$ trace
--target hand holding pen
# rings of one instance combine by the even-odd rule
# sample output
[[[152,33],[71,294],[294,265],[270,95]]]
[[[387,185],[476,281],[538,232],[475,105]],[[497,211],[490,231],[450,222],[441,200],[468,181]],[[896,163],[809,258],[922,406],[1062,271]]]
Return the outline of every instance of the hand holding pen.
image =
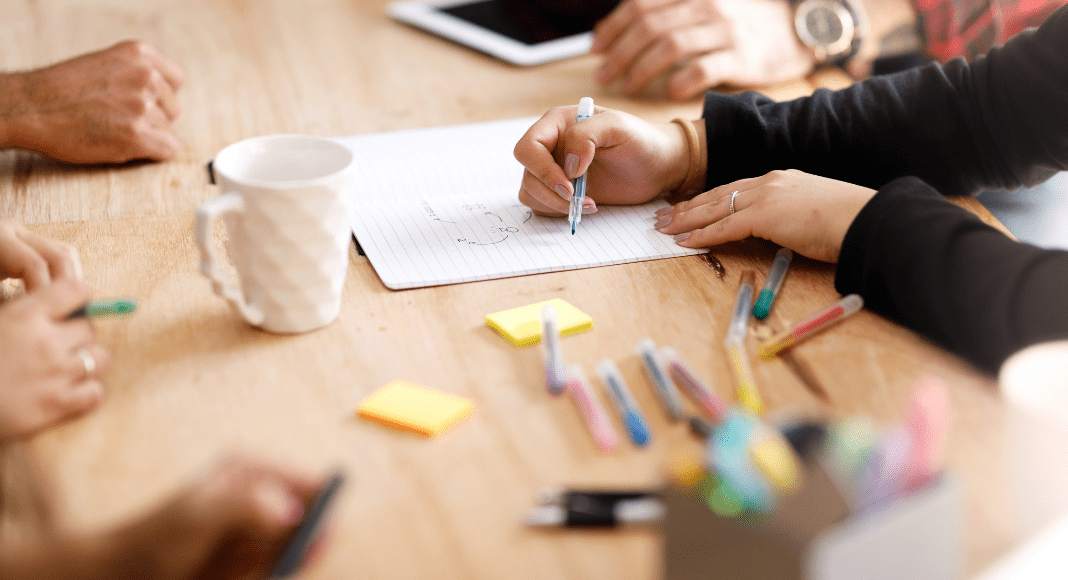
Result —
[[[642,204],[673,191],[686,178],[689,162],[689,146],[685,136],[675,123],[649,123],[629,114],[596,106],[592,117],[576,122],[577,108],[572,105],[551,109],[531,127],[515,146],[514,155],[525,168],[518,200],[543,215],[568,216],[574,186],[570,180],[585,173],[587,193],[582,205],[584,215],[596,212],[597,204],[626,205]]]

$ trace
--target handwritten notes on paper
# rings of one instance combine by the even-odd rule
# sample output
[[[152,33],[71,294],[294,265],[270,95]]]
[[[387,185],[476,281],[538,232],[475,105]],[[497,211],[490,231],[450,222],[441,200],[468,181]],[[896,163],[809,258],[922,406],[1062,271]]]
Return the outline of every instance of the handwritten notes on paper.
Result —
[[[351,228],[384,284],[395,290],[607,265],[700,253],[677,246],[670,237],[653,230],[654,211],[665,202],[623,207],[600,206],[598,213],[584,217],[578,234],[571,236],[567,218],[538,217],[516,200],[523,167],[511,156],[515,144],[535,119],[517,120],[341,138],[357,155],[356,183],[348,195]]]

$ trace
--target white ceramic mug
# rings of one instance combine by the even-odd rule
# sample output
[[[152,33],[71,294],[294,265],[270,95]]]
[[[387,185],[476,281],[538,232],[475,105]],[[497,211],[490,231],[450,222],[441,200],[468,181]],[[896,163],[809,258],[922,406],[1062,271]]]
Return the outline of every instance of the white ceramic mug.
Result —
[[[279,333],[299,333],[326,326],[339,315],[342,291],[347,269],[350,232],[341,193],[349,178],[354,156],[346,147],[326,138],[301,135],[271,135],[242,140],[223,149],[212,161],[213,174],[224,194],[199,206],[194,237],[201,250],[201,272],[212,281],[214,292],[227,299],[247,322],[268,331]],[[230,252],[238,278],[236,286],[220,271],[213,238],[214,222],[222,216],[230,238]]]

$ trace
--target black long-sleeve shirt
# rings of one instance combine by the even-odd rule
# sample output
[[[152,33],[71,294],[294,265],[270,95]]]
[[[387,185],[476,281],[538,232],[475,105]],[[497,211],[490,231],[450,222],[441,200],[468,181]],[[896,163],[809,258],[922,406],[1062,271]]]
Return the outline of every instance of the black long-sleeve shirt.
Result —
[[[1025,32],[970,64],[959,60],[875,78],[837,92],[819,90],[811,97],[778,104],[754,92],[731,96],[711,93],[706,96],[704,114],[708,139],[708,187],[778,169],[792,168],[877,189],[878,193],[857,217],[847,233],[839,259],[835,285],[840,293],[861,293],[868,308],[917,331],[986,370],[995,371],[1010,354],[1030,344],[1068,336],[1068,253],[1041,249],[1013,241],[939,195],[971,195],[983,189],[1031,185],[1068,166],[1068,7],[1061,7],[1037,30]]]

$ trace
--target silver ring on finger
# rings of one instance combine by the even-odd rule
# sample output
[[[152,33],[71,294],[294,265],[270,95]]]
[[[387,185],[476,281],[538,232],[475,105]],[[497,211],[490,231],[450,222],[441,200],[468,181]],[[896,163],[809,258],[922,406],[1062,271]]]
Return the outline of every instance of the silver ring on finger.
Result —
[[[732,192],[730,197],[729,206],[729,211],[732,216],[735,212],[735,197],[741,192],[737,191]]]
[[[97,364],[95,359],[91,353],[85,348],[78,348],[74,354],[82,363],[84,371],[84,378],[88,379],[89,377],[93,376],[97,368]]]

